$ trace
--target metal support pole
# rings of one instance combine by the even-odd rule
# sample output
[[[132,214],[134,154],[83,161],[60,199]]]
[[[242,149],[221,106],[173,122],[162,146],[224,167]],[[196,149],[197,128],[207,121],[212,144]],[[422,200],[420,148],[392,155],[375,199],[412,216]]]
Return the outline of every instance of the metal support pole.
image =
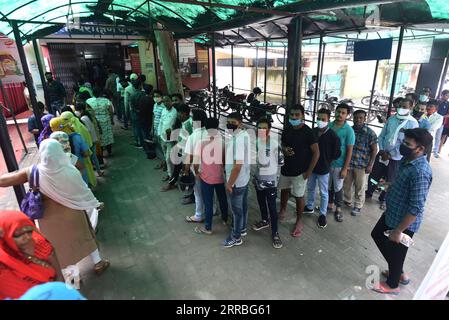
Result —
[[[158,58],[156,45],[156,41],[155,39],[153,43],[152,43],[154,59],[154,66],[156,81],[156,85],[157,89],[160,89],[159,77],[158,66]]]
[[[2,94],[4,98],[4,105],[2,105],[2,107],[10,112],[12,116],[15,126],[24,149],[26,154],[28,154],[28,150],[27,148],[18,124],[15,115],[14,111],[7,95],[4,89],[4,88],[1,78],[0,80],[0,87]],[[4,112],[1,110],[0,108],[0,112]]]
[[[393,102],[395,93],[395,89],[397,78],[400,60],[403,41],[405,27],[401,25],[400,32],[397,50],[396,59],[395,63],[391,90],[388,108],[387,117],[388,119],[390,116]]]
[[[16,44],[22,66],[27,86],[29,91],[31,103],[38,127],[39,130],[43,130],[42,124],[40,120],[42,116],[42,114],[39,109],[37,104],[36,93],[34,87],[33,81],[29,70],[27,61],[23,47],[19,29],[15,21],[11,21],[11,26],[12,26]]]
[[[210,62],[211,48],[208,47],[207,49],[208,55],[207,53],[208,71],[208,86],[209,90],[212,90],[211,83],[211,64]]]
[[[213,81],[213,101],[214,113],[214,117],[217,117],[217,96],[216,77],[216,68],[215,49],[215,33],[212,33],[212,61]]]
[[[3,112],[0,111],[0,146],[8,171],[9,172],[13,172],[19,170],[19,167],[16,160],[13,147],[8,133],[7,125],[6,120],[3,115]],[[20,205],[26,193],[23,185],[18,185],[13,187],[14,189],[15,195],[19,205]]]
[[[296,81],[297,81],[297,89],[298,87],[297,100],[300,104],[302,95],[301,91],[302,69],[302,52],[303,32],[303,20],[301,16],[299,22],[299,26],[298,43],[297,42],[298,50],[298,56],[297,60],[298,66],[297,65],[298,70],[299,71],[295,72],[295,76],[298,77]]]
[[[379,60],[376,61],[376,62],[374,78],[373,77],[373,82],[372,87],[370,99],[368,111],[368,117],[371,113],[372,105],[375,88],[377,79],[379,63]]]
[[[231,45],[231,84],[233,92],[234,90],[234,56],[233,51],[234,47],[232,43]]]
[[[37,42],[37,39],[33,39],[33,47],[35,54],[39,72],[44,93],[44,96],[45,102],[48,108],[50,106],[50,102],[48,98],[48,92],[46,84],[45,74],[43,68],[41,57],[39,51],[39,46]]]
[[[256,77],[255,85],[257,88],[258,82],[258,47],[256,47],[256,71],[255,69],[256,73],[255,75]]]
[[[180,60],[179,47],[179,40],[176,40],[176,45],[177,61],[177,68],[179,69]]]
[[[268,65],[267,67],[268,61],[268,41],[265,41],[265,57],[264,74],[264,103],[266,103],[267,85],[267,73]]]
[[[312,120],[312,128],[314,128],[315,122],[315,118],[319,96],[320,87],[321,83],[320,84],[321,74],[321,66],[322,60],[321,58],[323,50],[323,35],[320,35],[320,42],[319,47],[318,62],[317,73],[316,78],[317,76],[316,85],[314,99],[314,104]]]
[[[283,58],[282,75],[282,80],[281,97],[281,104],[284,104],[284,100],[285,92],[284,93],[285,85],[285,75],[286,57],[286,48],[284,45]]]

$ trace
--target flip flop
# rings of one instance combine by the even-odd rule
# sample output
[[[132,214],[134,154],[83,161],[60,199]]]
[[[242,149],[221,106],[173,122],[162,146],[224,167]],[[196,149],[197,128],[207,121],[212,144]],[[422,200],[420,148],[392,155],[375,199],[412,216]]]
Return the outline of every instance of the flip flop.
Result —
[[[300,229],[296,229],[296,227],[291,234],[292,237],[298,238],[302,235],[302,231],[300,227]]]
[[[185,218],[186,222],[191,223],[203,223],[204,221],[203,219],[199,220],[196,220],[194,219],[190,216],[186,216]]]
[[[373,288],[372,290],[378,293],[385,294],[395,295],[399,295],[400,291],[400,289],[399,288],[393,289],[388,288],[388,287],[385,282],[380,282],[378,286]]]
[[[399,283],[402,285],[407,285],[411,282],[410,278],[408,278],[404,279],[404,275],[401,275]],[[383,270],[385,271],[381,271],[383,272],[381,273],[383,277],[388,278],[389,274],[388,270]]]

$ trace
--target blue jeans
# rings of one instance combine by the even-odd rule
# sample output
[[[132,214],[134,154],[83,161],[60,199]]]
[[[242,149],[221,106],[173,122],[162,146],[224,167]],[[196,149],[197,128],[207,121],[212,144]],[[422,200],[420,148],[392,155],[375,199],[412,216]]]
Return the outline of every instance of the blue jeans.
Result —
[[[231,203],[233,215],[233,223],[232,238],[236,239],[240,239],[241,235],[241,231],[246,229],[248,216],[247,211],[247,203],[248,189],[248,185],[238,188],[234,187],[230,196]]]
[[[435,135],[433,151],[434,155],[439,154],[439,149],[441,141],[442,134],[443,132],[444,126],[443,126],[437,130]]]
[[[222,220],[227,222],[228,216],[228,205],[226,196],[226,192],[224,183],[220,184],[209,184],[201,180],[201,190],[204,204],[205,208],[204,210],[205,214],[205,226],[206,230],[212,230],[213,209],[214,191],[216,192],[218,199],[220,207]]]
[[[316,184],[318,182],[320,194],[320,214],[327,216],[327,209],[329,198],[328,190],[329,178],[329,174],[320,175],[314,173],[308,178],[307,187],[307,198],[306,207],[314,209]]]

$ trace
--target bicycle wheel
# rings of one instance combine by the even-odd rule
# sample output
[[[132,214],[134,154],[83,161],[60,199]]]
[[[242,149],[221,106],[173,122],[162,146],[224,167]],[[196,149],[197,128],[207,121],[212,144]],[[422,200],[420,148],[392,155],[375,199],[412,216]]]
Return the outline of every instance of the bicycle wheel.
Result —
[[[276,109],[276,115],[277,119],[281,125],[283,125],[285,117],[285,113],[286,111],[284,106],[283,105],[279,105]]]
[[[369,105],[371,98],[370,96],[366,96],[362,98],[361,103],[364,105],[369,106]],[[376,98],[374,95],[373,100],[377,99]]]
[[[219,111],[226,112],[228,112],[230,108],[229,104],[227,100],[228,99],[218,99],[218,107]]]

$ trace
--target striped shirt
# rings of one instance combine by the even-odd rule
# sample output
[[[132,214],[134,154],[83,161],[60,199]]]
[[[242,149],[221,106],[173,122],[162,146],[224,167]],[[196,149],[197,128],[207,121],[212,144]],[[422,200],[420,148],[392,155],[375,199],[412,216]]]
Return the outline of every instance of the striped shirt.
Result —
[[[364,169],[368,166],[371,154],[371,147],[373,144],[377,144],[377,136],[374,131],[365,124],[363,127],[359,128],[352,126],[355,134],[355,143],[353,147],[352,158],[351,157],[350,168],[353,169]]]
[[[153,115],[154,113],[154,125],[153,127],[155,132],[154,132],[156,136],[159,136],[159,125],[161,117],[162,112],[165,108],[165,106],[162,102],[161,104],[154,104]]]

